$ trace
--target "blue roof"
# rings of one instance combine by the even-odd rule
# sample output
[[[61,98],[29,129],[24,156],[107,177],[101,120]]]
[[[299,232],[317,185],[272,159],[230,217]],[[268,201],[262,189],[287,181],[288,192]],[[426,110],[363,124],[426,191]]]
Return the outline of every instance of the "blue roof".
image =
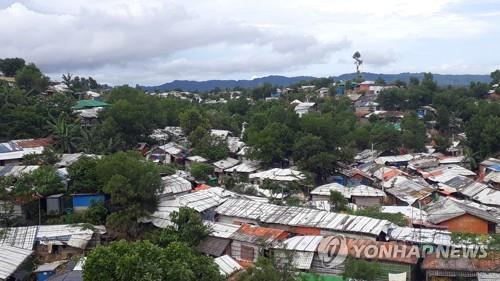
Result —
[[[500,170],[500,164],[495,164],[497,165],[492,165],[487,167],[487,169],[497,172],[499,172]]]

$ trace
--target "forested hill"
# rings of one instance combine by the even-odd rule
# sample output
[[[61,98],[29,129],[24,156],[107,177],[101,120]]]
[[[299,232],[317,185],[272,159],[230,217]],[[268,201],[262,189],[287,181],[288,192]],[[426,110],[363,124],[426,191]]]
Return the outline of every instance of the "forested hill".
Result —
[[[273,75],[249,80],[213,80],[201,81],[175,80],[171,82],[156,86],[140,86],[147,91],[156,91],[154,90],[165,91],[179,89],[186,91],[210,91],[217,87],[223,89],[239,87],[244,88],[252,88],[265,83],[269,83],[275,86],[287,86],[301,81],[314,79],[316,77],[307,76],[289,77]],[[490,83],[490,75],[458,75],[434,74],[435,81],[440,85],[451,85],[455,86],[462,85],[467,85],[474,81]],[[379,74],[375,73],[362,73],[364,80],[375,80],[380,77],[389,83],[393,82],[397,80],[408,81],[410,77],[416,77],[421,80],[423,77],[423,73]],[[350,73],[332,77],[336,80],[346,80],[355,78],[357,73]]]
[[[316,77],[307,76],[289,77],[273,75],[249,80],[215,80],[199,81],[177,80],[157,86],[140,86],[146,90],[151,91],[157,90],[162,91],[181,89],[185,91],[209,91],[218,87],[219,88],[223,89],[239,87],[244,88],[253,88],[265,83],[269,83],[276,86],[287,86],[301,81],[314,79]]]

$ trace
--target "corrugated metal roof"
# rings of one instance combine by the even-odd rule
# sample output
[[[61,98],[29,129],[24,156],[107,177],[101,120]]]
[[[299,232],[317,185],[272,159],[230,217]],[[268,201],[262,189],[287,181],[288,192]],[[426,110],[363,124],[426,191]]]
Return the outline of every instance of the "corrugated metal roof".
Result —
[[[163,189],[162,193],[163,195],[167,194],[176,194],[184,192],[191,190],[191,183],[185,179],[177,175],[172,175],[170,176],[162,177],[162,184],[164,188]]]
[[[24,262],[33,252],[32,250],[25,249],[14,247],[4,245],[0,247],[0,279],[2,280],[6,279],[12,275]]]
[[[39,166],[37,165],[31,165],[29,166],[4,166],[0,167],[0,176],[8,176],[19,177],[23,175],[31,172],[39,168]]]
[[[490,183],[488,182],[500,183],[500,172],[496,172],[495,171],[491,172],[484,177],[484,182]]]
[[[262,227],[255,226],[244,224],[234,233],[230,237],[231,241],[232,240],[240,241],[250,243],[257,243],[255,242],[269,244],[274,243],[280,239],[285,237],[288,234],[284,231],[279,229]]]
[[[229,197],[235,196],[235,193],[231,192],[219,187],[211,187],[213,188],[198,191],[184,195],[178,197],[178,201],[180,205],[192,208],[199,212],[202,212],[209,209],[217,206],[224,202]]]
[[[286,169],[274,168],[269,170],[261,172],[255,173],[249,175],[249,179],[255,179],[257,178],[262,180],[267,179],[273,180],[276,181],[296,181],[305,179],[305,176],[299,171],[291,169]]]
[[[316,195],[329,196],[331,191],[336,191],[341,193],[344,197],[349,199],[353,196],[362,197],[385,197],[385,193],[381,190],[371,187],[364,185],[359,185],[348,187],[341,185],[337,183],[331,183],[329,184],[323,185],[316,188],[311,192],[312,195]]]
[[[186,158],[188,160],[193,162],[204,163],[202,162],[207,162],[208,160],[200,156],[196,156],[196,155],[194,156],[190,156]]]
[[[407,203],[411,205],[416,201],[424,198],[432,194],[435,188],[433,188],[423,181],[419,181],[418,179],[412,179],[405,177],[401,176],[397,176],[389,181],[384,183],[385,191],[390,194],[402,201]]]
[[[487,205],[500,206],[500,191],[499,191],[479,182],[475,182],[470,185],[460,190],[460,192],[471,199],[475,200],[483,204]]]
[[[400,227],[396,226],[391,229],[388,236],[390,240],[421,244],[428,244],[449,246],[453,244],[452,243],[451,232],[442,230],[430,229],[415,228],[407,227]]]
[[[144,223],[148,223],[150,222],[157,227],[162,228],[172,225],[170,218],[170,214],[175,211],[178,211],[180,207],[187,207],[192,208],[199,212],[201,212],[217,206],[221,204],[230,197],[235,196],[235,193],[226,190],[219,187],[212,187],[212,188],[201,190],[180,196],[174,199],[161,198],[157,210],[147,218],[141,218],[140,221]]]
[[[428,221],[432,223],[436,224],[467,214],[489,221],[489,222],[500,223],[500,219],[492,214],[493,208],[469,201],[461,201],[454,199],[450,197],[446,197],[434,203],[430,204],[425,208],[428,214]]]
[[[323,238],[323,236],[296,236],[285,240],[279,245],[275,246],[275,248],[279,248],[289,250],[298,251],[311,252],[315,252],[319,244]]]
[[[26,249],[32,250],[35,242],[35,238],[38,230],[38,226],[30,226],[26,227],[18,227],[4,228],[0,228],[0,230],[5,230],[4,235],[0,235],[0,246],[9,246]]]
[[[205,221],[204,224],[211,229],[210,237],[211,236],[222,238],[228,238],[240,228],[240,226],[238,225],[215,222]]]
[[[178,211],[181,206],[178,199],[160,199],[159,204],[156,211],[147,218],[141,218],[139,222],[146,223],[151,223],[157,227],[162,228],[173,225],[170,219],[170,214],[175,211]]]
[[[417,220],[427,221],[428,214],[424,211],[414,207],[410,206],[381,206],[381,212],[386,213],[390,213],[395,214],[399,213],[410,219]]]
[[[71,247],[85,249],[88,243],[92,238],[95,231],[91,229],[86,228],[82,225],[40,225],[35,239],[42,244],[47,243],[54,241],[58,241],[63,243]],[[96,231],[103,233],[106,230],[102,227],[96,226]]]
[[[239,160],[232,158],[228,157],[228,158],[215,162],[211,165],[213,165],[217,168],[224,170],[232,167],[238,164],[239,162]]]
[[[441,166],[436,168],[431,169],[427,169],[421,172],[423,177],[435,182],[444,183],[448,181],[457,176],[473,176],[477,174],[472,171],[457,165],[450,164],[450,165]]]
[[[280,206],[267,203],[263,203],[240,199],[229,199],[216,209],[216,212],[222,215],[262,221],[263,223],[296,226],[312,227],[348,233],[355,233],[366,234],[372,236],[377,236],[382,232],[387,232],[391,223],[386,220],[382,220],[359,216],[341,214],[299,207]]]
[[[236,153],[242,148],[246,146],[246,144],[238,137],[228,137],[227,140],[228,146],[230,153]]]
[[[293,258],[292,259],[293,266],[298,269],[308,270],[311,269],[312,262],[315,254],[315,252],[293,251],[285,251],[277,249],[275,251],[275,256],[278,260],[280,262],[287,262],[289,257]]]
[[[220,273],[223,275],[228,276],[244,268],[240,265],[231,257],[227,255],[225,255],[214,259],[214,262],[218,265]]]
[[[379,164],[392,163],[403,162],[407,162],[414,159],[415,157],[411,154],[405,154],[405,155],[385,156],[376,158],[375,161],[375,163]]]
[[[212,136],[220,138],[225,139],[231,134],[231,132],[227,130],[213,129],[212,128],[211,133]]]
[[[259,165],[259,163],[254,161],[252,162],[245,162],[227,169],[225,169],[225,172],[230,172],[249,173],[254,172],[258,169]]]

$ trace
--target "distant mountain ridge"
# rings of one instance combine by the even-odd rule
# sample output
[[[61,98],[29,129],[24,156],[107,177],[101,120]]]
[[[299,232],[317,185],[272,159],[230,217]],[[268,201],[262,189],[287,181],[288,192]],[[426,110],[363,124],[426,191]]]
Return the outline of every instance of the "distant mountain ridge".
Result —
[[[209,91],[218,88],[223,89],[239,87],[244,88],[253,88],[265,83],[269,83],[275,86],[288,86],[303,81],[310,81],[317,77],[307,76],[288,77],[284,76],[273,75],[249,80],[213,80],[201,81],[179,80],[175,80],[171,82],[156,86],[138,86],[147,91],[167,91],[176,89],[180,89],[184,91]],[[489,75],[474,75],[468,74],[460,75],[438,74],[433,74],[435,80],[439,85],[446,86],[446,85],[459,86],[467,85],[471,82],[478,82],[489,83],[491,79]],[[397,80],[408,81],[410,77],[415,77],[421,80],[425,73],[380,74],[367,72],[361,74],[365,80],[375,80],[380,77],[384,79],[387,83],[391,83]],[[330,77],[336,80],[347,80],[356,78],[357,73],[349,73]]]

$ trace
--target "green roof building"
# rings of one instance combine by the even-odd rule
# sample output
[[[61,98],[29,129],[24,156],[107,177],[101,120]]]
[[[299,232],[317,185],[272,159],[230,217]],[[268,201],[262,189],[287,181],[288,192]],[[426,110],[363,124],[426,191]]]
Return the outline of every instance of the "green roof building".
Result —
[[[73,106],[72,109],[77,110],[92,108],[99,107],[106,107],[110,105],[106,103],[101,101],[93,100],[79,100],[76,105]]]

